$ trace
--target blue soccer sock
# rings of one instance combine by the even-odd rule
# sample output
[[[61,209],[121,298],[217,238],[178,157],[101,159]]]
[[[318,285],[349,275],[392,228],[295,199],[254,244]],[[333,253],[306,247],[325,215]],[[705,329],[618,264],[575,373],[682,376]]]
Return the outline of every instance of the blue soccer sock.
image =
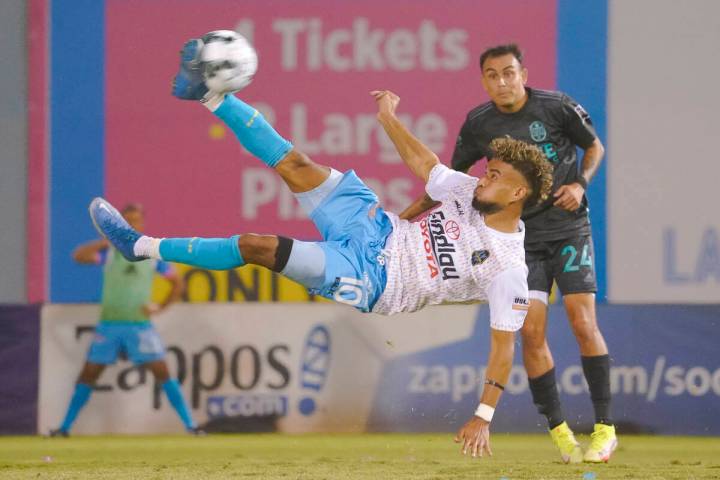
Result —
[[[252,154],[257,157],[270,167],[275,167],[293,148],[292,143],[280,136],[256,109],[232,95],[227,95],[218,108],[214,110],[214,114],[221,119],[234,133],[243,146]]]
[[[86,404],[92,392],[92,388],[90,385],[82,383],[77,383],[65,417],[60,427],[60,430],[69,434],[69,432],[80,411]]]
[[[159,247],[160,257],[164,260],[186,264],[197,267],[214,270],[226,270],[245,265],[238,244],[239,234],[229,238],[173,238],[161,239]]]
[[[177,413],[185,427],[187,431],[196,427],[195,423],[192,418],[189,408],[185,400],[178,381],[175,379],[170,379],[161,385],[170,403]]]

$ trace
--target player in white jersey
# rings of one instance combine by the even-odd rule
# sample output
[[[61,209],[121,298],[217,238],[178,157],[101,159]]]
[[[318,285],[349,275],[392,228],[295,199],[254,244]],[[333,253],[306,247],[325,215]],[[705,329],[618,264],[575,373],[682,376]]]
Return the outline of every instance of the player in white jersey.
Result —
[[[371,311],[384,314],[415,311],[427,305],[457,303],[488,302],[491,307],[491,323],[493,327],[505,330],[514,330],[522,325],[525,314],[526,283],[521,280],[528,273],[524,261],[524,233],[522,222],[518,222],[516,231],[504,232],[488,226],[483,215],[473,205],[474,191],[489,181],[462,174],[437,163],[430,172],[426,187],[427,193],[443,203],[418,222],[411,223],[387,212],[393,224],[393,232],[388,238],[384,253],[387,264],[387,281],[385,290]],[[512,145],[513,141],[498,142],[502,148]]]
[[[320,231],[323,242],[306,242],[275,235],[242,234],[226,238],[152,238],[134,231],[108,202],[98,197],[90,204],[90,214],[98,230],[130,261],[155,258],[211,269],[229,269],[248,264],[263,265],[300,283],[319,294],[364,311],[386,314],[414,311],[430,304],[489,301],[492,332],[485,387],[476,413],[457,434],[456,441],[463,443],[463,452],[481,456],[489,447],[489,424],[512,365],[515,333],[521,326],[529,304],[523,246],[524,233],[520,215],[524,205],[546,198],[551,186],[551,167],[537,148],[508,138],[494,142],[495,154],[489,162],[487,174],[481,180],[449,169],[399,121],[395,113],[400,98],[388,91],[371,92],[378,105],[378,119],[409,169],[426,183],[426,192],[443,204],[420,223],[411,223],[381,209],[376,195],[351,171],[342,173],[316,163],[296,149],[266,122],[259,112],[227,92],[208,92],[198,68],[200,41],[192,39],[181,51],[181,70],[174,80],[173,93],[177,98],[200,100],[234,132],[244,147],[281,176]]]

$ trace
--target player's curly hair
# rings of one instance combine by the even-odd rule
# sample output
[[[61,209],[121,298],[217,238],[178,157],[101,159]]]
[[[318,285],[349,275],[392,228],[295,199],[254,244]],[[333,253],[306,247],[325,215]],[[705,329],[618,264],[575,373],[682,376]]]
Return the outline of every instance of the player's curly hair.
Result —
[[[524,176],[530,188],[530,192],[525,201],[525,206],[534,206],[546,200],[551,192],[553,181],[553,167],[546,159],[538,147],[519,140],[506,137],[493,139],[489,145],[493,153],[491,158],[500,160],[510,165]]]

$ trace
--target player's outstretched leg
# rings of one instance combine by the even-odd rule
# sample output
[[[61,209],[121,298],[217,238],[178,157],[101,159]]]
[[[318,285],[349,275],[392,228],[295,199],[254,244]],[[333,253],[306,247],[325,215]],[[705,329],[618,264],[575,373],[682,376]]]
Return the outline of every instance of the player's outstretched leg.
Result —
[[[588,383],[595,412],[595,423],[590,445],[584,454],[584,461],[594,463],[607,462],[617,447],[618,443],[614,425],[610,416],[610,404],[611,396],[609,375],[610,369],[609,354],[590,356],[581,356],[582,364],[586,379]]]
[[[276,169],[294,193],[309,191],[321,185],[330,176],[330,168],[315,163],[305,155],[293,149],[292,143],[279,135],[258,110],[229,93],[208,91],[203,78],[200,54],[203,44],[200,39],[190,39],[184,46],[180,53],[181,58],[179,73],[174,77],[172,94],[176,97],[185,100],[199,100],[230,128],[243,146],[252,154],[268,166]]]
[[[307,192],[318,187],[328,179],[331,168],[314,163],[307,155],[294,149],[291,143],[280,135],[265,119],[263,115],[253,107],[232,95],[225,95],[213,113],[219,118],[232,130],[239,141],[248,151],[268,166],[275,169],[277,173],[281,176],[293,193]],[[212,109],[210,104],[205,105]]]
[[[176,412],[188,433],[192,435],[201,436],[205,435],[204,431],[198,428],[192,416],[191,410],[181,390],[179,381],[175,378],[171,378],[167,364],[163,358],[159,360],[149,361],[144,364],[153,374],[157,382],[161,387],[171,405]]]
[[[98,197],[91,202],[89,211],[96,229],[126,258],[131,261],[153,258],[214,270],[226,270],[249,264],[260,265],[282,274],[310,288],[319,288],[325,280],[325,252],[317,242],[304,242],[280,236],[248,234],[238,235],[227,238],[155,238],[142,235],[133,229],[110,203]]]
[[[50,431],[50,436],[55,437],[68,437],[71,429],[79,413],[88,401],[92,393],[92,386],[87,384],[78,382],[76,383],[73,395],[67,409],[66,414],[60,427]]]
[[[523,361],[528,374],[528,380],[533,402],[536,406],[539,413],[546,417],[551,437],[561,454],[564,463],[578,463],[583,461],[583,452],[572,431],[564,419],[556,381],[554,363],[546,339],[547,312],[545,302],[531,297],[529,311],[521,331],[523,350]]]
[[[591,443],[585,453],[584,461],[593,463],[602,462],[607,462],[618,444],[617,438],[610,412],[611,400],[610,375],[610,359],[607,346],[598,326],[595,309],[595,296],[591,293],[566,293],[563,299],[573,332],[577,340],[580,349],[583,371],[588,384],[595,415],[595,422],[594,431],[591,437]]]
[[[87,403],[92,393],[93,386],[104,369],[105,365],[88,361],[84,365],[74,389],[73,395],[67,408],[65,416],[59,428],[50,430],[49,436],[54,437],[68,437],[75,421],[79,413]]]

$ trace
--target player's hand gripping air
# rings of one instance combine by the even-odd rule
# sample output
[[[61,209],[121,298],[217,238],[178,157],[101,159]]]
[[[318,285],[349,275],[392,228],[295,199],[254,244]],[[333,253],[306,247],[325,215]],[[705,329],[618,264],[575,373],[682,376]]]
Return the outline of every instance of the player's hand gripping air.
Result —
[[[387,114],[394,115],[400,100],[400,97],[392,92],[387,90],[377,90],[369,92],[375,99],[378,105],[378,115]]]
[[[465,456],[470,451],[472,457],[483,457],[483,451],[487,452],[492,457],[492,452],[490,446],[490,423],[474,415],[469,421],[465,423],[458,432],[454,439],[456,443],[462,443],[462,452]]]

